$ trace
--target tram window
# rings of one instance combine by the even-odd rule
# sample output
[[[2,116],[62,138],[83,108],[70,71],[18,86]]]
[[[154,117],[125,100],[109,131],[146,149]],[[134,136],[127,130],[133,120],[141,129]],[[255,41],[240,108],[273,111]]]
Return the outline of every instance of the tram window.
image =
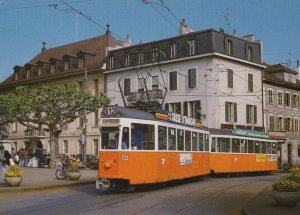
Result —
[[[218,138],[217,141],[217,148],[219,152],[230,152],[230,138]]]
[[[252,140],[248,140],[248,153],[254,153],[254,141]]]
[[[232,152],[235,153],[240,153],[240,139],[237,139],[233,138],[232,141]]]
[[[124,127],[122,133],[122,138],[121,149],[129,149],[129,129],[128,127]]]
[[[192,151],[199,151],[197,139],[197,133],[196,132],[192,132]]]
[[[273,142],[272,144],[271,142],[272,146],[272,154],[276,154],[277,152],[276,145],[277,144]]]
[[[272,152],[272,147],[271,142],[267,142],[267,154],[271,154]]]
[[[101,129],[101,148],[104,149],[118,149],[119,132],[119,128],[117,127],[109,127],[107,128],[105,127]]]
[[[185,151],[191,151],[191,131],[185,131]]]
[[[184,149],[184,131],[179,129],[177,131],[177,150],[183,151]]]
[[[242,153],[247,153],[247,147],[246,140],[242,139],[240,145],[241,154]]]
[[[255,153],[260,153],[260,141],[255,141]]]
[[[216,144],[217,138],[215,137],[212,138],[211,147],[211,152],[216,152]]]
[[[205,133],[204,144],[205,151],[209,151],[209,136],[210,135],[206,134]]]
[[[261,141],[261,152],[262,154],[266,154],[267,150],[267,143],[265,141]]]
[[[203,138],[204,138],[202,133],[198,133],[198,137],[199,151],[204,151],[204,143]]]
[[[131,147],[132,149],[147,150],[154,150],[154,125],[138,124],[132,124],[131,127]]]
[[[162,126],[158,126],[158,150],[166,150],[167,148],[167,128]]]
[[[169,128],[168,131],[168,150],[176,150],[176,129],[173,128]]]

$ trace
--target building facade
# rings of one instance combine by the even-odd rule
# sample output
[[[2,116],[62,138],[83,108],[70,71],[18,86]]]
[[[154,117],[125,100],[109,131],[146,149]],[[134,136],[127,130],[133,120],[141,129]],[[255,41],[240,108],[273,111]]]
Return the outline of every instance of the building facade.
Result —
[[[22,66],[15,66],[13,74],[0,84],[0,90],[1,94],[13,93],[16,87],[22,85],[34,88],[44,85],[58,85],[73,84],[77,86],[79,90],[84,90],[85,78],[85,70],[87,74],[87,90],[91,91],[93,95],[104,92],[104,81],[103,67],[107,50],[110,47],[121,45],[121,43],[112,37],[108,29],[105,35],[100,36],[61,46],[49,49],[43,47],[42,51],[26,64]],[[14,142],[14,148],[17,150],[24,147],[33,148],[42,148],[47,149],[50,153],[49,134],[46,129],[35,130],[27,128],[16,122],[9,126],[9,134],[8,138]],[[82,118],[78,118],[76,121],[70,124],[62,130],[59,141],[59,153],[78,154],[82,154],[83,147],[80,140],[80,134],[82,134],[84,125]],[[99,129],[98,125],[100,112],[99,111],[88,114],[87,119],[86,148],[86,153],[98,155],[99,145]]]
[[[299,126],[300,114],[300,104],[299,100],[300,92],[300,86],[297,75],[299,73],[280,64],[268,66],[264,73],[265,114],[266,129],[270,136],[272,138],[277,140],[279,144],[279,155],[281,164],[298,165],[300,164],[300,131]]]
[[[124,48],[109,50],[107,65],[107,94],[113,104],[131,106],[139,105],[146,89],[150,92],[150,100],[154,99],[155,104],[160,103],[164,100],[163,108],[201,120],[204,125],[210,128],[225,129],[242,129],[264,131],[263,113],[262,70],[266,67],[261,64],[261,42],[255,40],[253,35],[240,38],[235,35],[229,35],[221,31],[210,29],[204,31],[190,32],[174,37],[148,43],[134,45]]]

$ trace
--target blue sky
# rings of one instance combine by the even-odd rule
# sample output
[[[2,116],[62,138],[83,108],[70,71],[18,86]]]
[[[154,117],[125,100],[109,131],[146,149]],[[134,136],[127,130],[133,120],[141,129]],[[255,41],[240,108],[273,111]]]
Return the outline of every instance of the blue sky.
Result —
[[[162,0],[172,13],[165,8],[156,4],[161,4],[159,0],[143,0],[151,3],[145,4],[140,0],[63,0],[90,18],[94,23],[77,14],[77,26],[76,22],[76,13],[68,11],[68,7],[60,0],[0,0],[0,82],[6,79],[13,71],[14,65],[23,65],[40,52],[43,40],[47,43],[46,47],[51,48],[83,39],[100,35],[105,33],[104,27],[108,22],[111,26],[111,31],[120,38],[126,39],[126,34],[130,34],[134,43],[141,41],[148,42],[178,35],[178,19],[185,18],[189,27],[196,31],[211,28],[219,29],[221,27],[228,31],[224,16],[225,16],[228,8],[229,13],[230,33],[235,28],[239,37],[250,34],[254,34],[256,38],[263,41],[264,47],[264,60],[271,64],[282,63],[287,63],[290,55],[291,67],[294,68],[298,59],[300,60],[300,1],[296,0]],[[56,9],[47,5],[57,5]]]

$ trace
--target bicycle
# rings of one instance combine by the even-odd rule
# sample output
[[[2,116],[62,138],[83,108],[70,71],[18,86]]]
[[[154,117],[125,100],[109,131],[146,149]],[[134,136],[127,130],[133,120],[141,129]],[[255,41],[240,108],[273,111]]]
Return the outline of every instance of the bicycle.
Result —
[[[68,178],[66,173],[67,171],[69,162],[68,159],[66,159],[62,162],[59,161],[57,165],[57,168],[55,174],[56,178],[59,180],[67,179]]]

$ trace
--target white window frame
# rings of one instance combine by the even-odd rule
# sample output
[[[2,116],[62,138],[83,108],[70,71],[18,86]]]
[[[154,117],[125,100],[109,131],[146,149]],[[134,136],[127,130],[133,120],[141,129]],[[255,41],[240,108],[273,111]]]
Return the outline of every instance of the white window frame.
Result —
[[[294,130],[295,132],[299,132],[299,118],[295,117],[294,120]]]
[[[267,103],[269,104],[273,104],[273,89],[269,88],[267,91],[267,96],[268,94],[267,99]]]
[[[268,130],[274,131],[275,129],[275,116],[273,114],[269,114],[268,117]],[[271,125],[271,116],[273,118],[273,122]]]
[[[284,95],[283,91],[277,91],[277,103],[279,107],[283,107],[284,101]],[[281,96],[278,95],[281,94]]]
[[[287,108],[291,108],[291,92],[285,92],[284,95],[284,100],[283,98],[284,102],[284,106]],[[289,95],[289,99],[287,100],[286,99],[287,93]],[[286,104],[286,100],[288,103],[289,104]]]
[[[177,46],[176,42],[172,42],[171,44],[170,42],[170,58],[172,59],[177,57]]]

